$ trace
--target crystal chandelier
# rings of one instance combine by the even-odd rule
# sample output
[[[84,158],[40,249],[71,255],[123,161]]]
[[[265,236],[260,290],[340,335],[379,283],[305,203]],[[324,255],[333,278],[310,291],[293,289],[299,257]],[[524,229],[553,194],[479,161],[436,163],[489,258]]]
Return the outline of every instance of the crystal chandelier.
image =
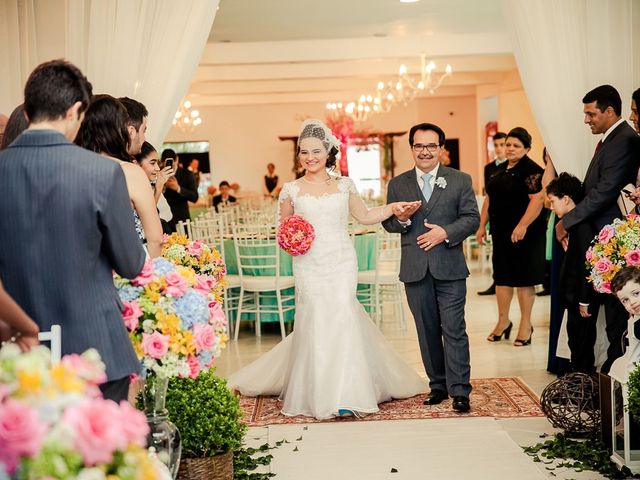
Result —
[[[182,131],[185,132],[191,132],[202,123],[202,120],[197,109],[191,109],[192,105],[189,100],[183,100],[180,105],[179,108],[175,114],[172,124]]]
[[[426,62],[426,54],[422,53],[420,57],[421,61],[420,76],[414,77],[408,74],[407,68],[404,64],[400,65],[398,77],[395,81],[378,82],[375,95],[361,95],[358,100],[346,103],[329,103],[326,108],[332,112],[349,115],[355,121],[365,121],[372,115],[378,113],[385,113],[391,110],[394,106],[401,105],[406,106],[418,96],[423,95],[425,91],[433,95],[447,77],[451,76],[453,72],[451,65],[447,64],[444,73],[436,76],[435,71],[437,67],[433,61]]]

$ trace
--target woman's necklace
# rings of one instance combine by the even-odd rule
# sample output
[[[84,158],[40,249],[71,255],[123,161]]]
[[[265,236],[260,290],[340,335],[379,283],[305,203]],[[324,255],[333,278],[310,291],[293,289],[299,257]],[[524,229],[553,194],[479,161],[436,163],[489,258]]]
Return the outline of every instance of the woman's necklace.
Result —
[[[312,181],[307,179],[305,175],[301,178],[308,183],[313,184],[319,184],[317,185],[324,184],[329,184],[331,180],[331,178],[329,175],[327,179],[319,182],[317,181]]]

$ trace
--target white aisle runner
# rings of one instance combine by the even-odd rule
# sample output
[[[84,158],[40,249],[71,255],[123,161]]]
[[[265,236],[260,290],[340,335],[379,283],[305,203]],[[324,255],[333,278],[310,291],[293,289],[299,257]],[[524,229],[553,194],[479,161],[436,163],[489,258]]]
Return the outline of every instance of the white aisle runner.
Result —
[[[466,480],[501,479],[538,480],[547,478],[493,418],[465,418],[458,419],[418,420],[412,421],[358,422],[300,425],[276,425],[268,427],[268,442],[272,445],[283,439],[290,441],[271,451],[274,457],[270,467],[279,480],[357,480],[394,479]],[[257,433],[260,429],[250,429]]]

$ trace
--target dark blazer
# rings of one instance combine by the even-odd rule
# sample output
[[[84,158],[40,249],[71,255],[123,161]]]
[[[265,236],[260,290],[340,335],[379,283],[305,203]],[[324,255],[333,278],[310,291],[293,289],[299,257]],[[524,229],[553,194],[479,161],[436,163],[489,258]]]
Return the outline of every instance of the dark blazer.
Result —
[[[171,209],[173,216],[168,223],[172,231],[175,231],[178,221],[185,221],[190,219],[189,207],[188,202],[197,202],[198,198],[198,194],[195,179],[192,173],[184,167],[180,167],[176,172],[175,176],[180,188],[180,193],[170,189],[165,189],[164,195]]]
[[[589,222],[582,222],[574,226],[569,232],[569,238],[568,247],[563,258],[559,274],[559,289],[563,299],[571,308],[579,303],[583,303],[590,304],[595,298],[595,292],[592,285],[588,282],[587,277],[590,273],[586,266],[585,253],[589,247],[595,235],[595,231]]]
[[[222,201],[222,197],[220,194],[214,196],[212,202],[213,207],[215,208],[216,212],[218,212],[218,206]],[[237,202],[237,200],[234,196],[230,195],[228,197],[228,203],[233,203]]]
[[[121,379],[140,369],[121,315],[121,304],[113,283],[112,270],[127,278],[133,278],[141,271],[146,256],[134,227],[133,214],[122,169],[116,162],[71,144],[62,134],[52,130],[27,130],[0,154],[0,277],[7,291],[45,332],[55,323],[62,325],[62,354],[81,353],[90,348],[97,348],[106,366],[109,380]]]
[[[440,165],[436,179],[443,178],[447,185],[443,189],[436,184],[430,199],[426,205],[417,181],[417,176],[414,168],[392,179],[388,186],[388,202],[422,200],[423,204],[411,219],[412,224],[404,228],[394,215],[381,223],[388,232],[402,233],[401,242],[402,248],[400,278],[401,282],[414,282],[423,279],[428,270],[434,278],[441,280],[453,280],[464,279],[469,275],[462,248],[462,242],[477,230],[480,218],[470,176],[457,170]],[[424,224],[425,218],[430,223],[440,225],[447,232],[449,242],[443,242],[426,252],[417,245],[417,237],[426,231]]]
[[[635,183],[638,170],[638,157],[639,153],[638,144],[640,138],[629,124],[625,121],[617,127],[609,134],[599,150],[593,157],[590,163],[584,179],[585,197],[577,206],[562,219],[565,229],[569,230],[575,225],[584,221],[589,221],[597,232],[616,218],[622,217],[616,201],[621,189],[628,183]]]

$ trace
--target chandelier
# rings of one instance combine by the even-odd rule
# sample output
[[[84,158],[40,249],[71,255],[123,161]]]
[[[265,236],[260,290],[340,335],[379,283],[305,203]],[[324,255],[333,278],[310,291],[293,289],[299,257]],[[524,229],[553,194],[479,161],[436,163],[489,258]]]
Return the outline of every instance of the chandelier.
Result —
[[[197,109],[191,109],[192,105],[189,100],[185,100],[180,103],[179,108],[175,114],[172,124],[182,131],[185,132],[191,132],[202,123],[202,120]]]
[[[447,77],[451,76],[453,72],[451,65],[447,64],[444,73],[437,75],[435,71],[437,67],[433,61],[426,62],[426,54],[422,53],[420,57],[421,61],[420,77],[409,76],[407,68],[404,64],[400,65],[397,79],[389,82],[378,81],[375,94],[371,95],[361,95],[357,101],[332,103],[328,103],[326,107],[332,114],[348,115],[355,121],[366,121],[371,115],[390,111],[394,106],[401,105],[406,106],[417,97],[427,92],[432,96]]]

